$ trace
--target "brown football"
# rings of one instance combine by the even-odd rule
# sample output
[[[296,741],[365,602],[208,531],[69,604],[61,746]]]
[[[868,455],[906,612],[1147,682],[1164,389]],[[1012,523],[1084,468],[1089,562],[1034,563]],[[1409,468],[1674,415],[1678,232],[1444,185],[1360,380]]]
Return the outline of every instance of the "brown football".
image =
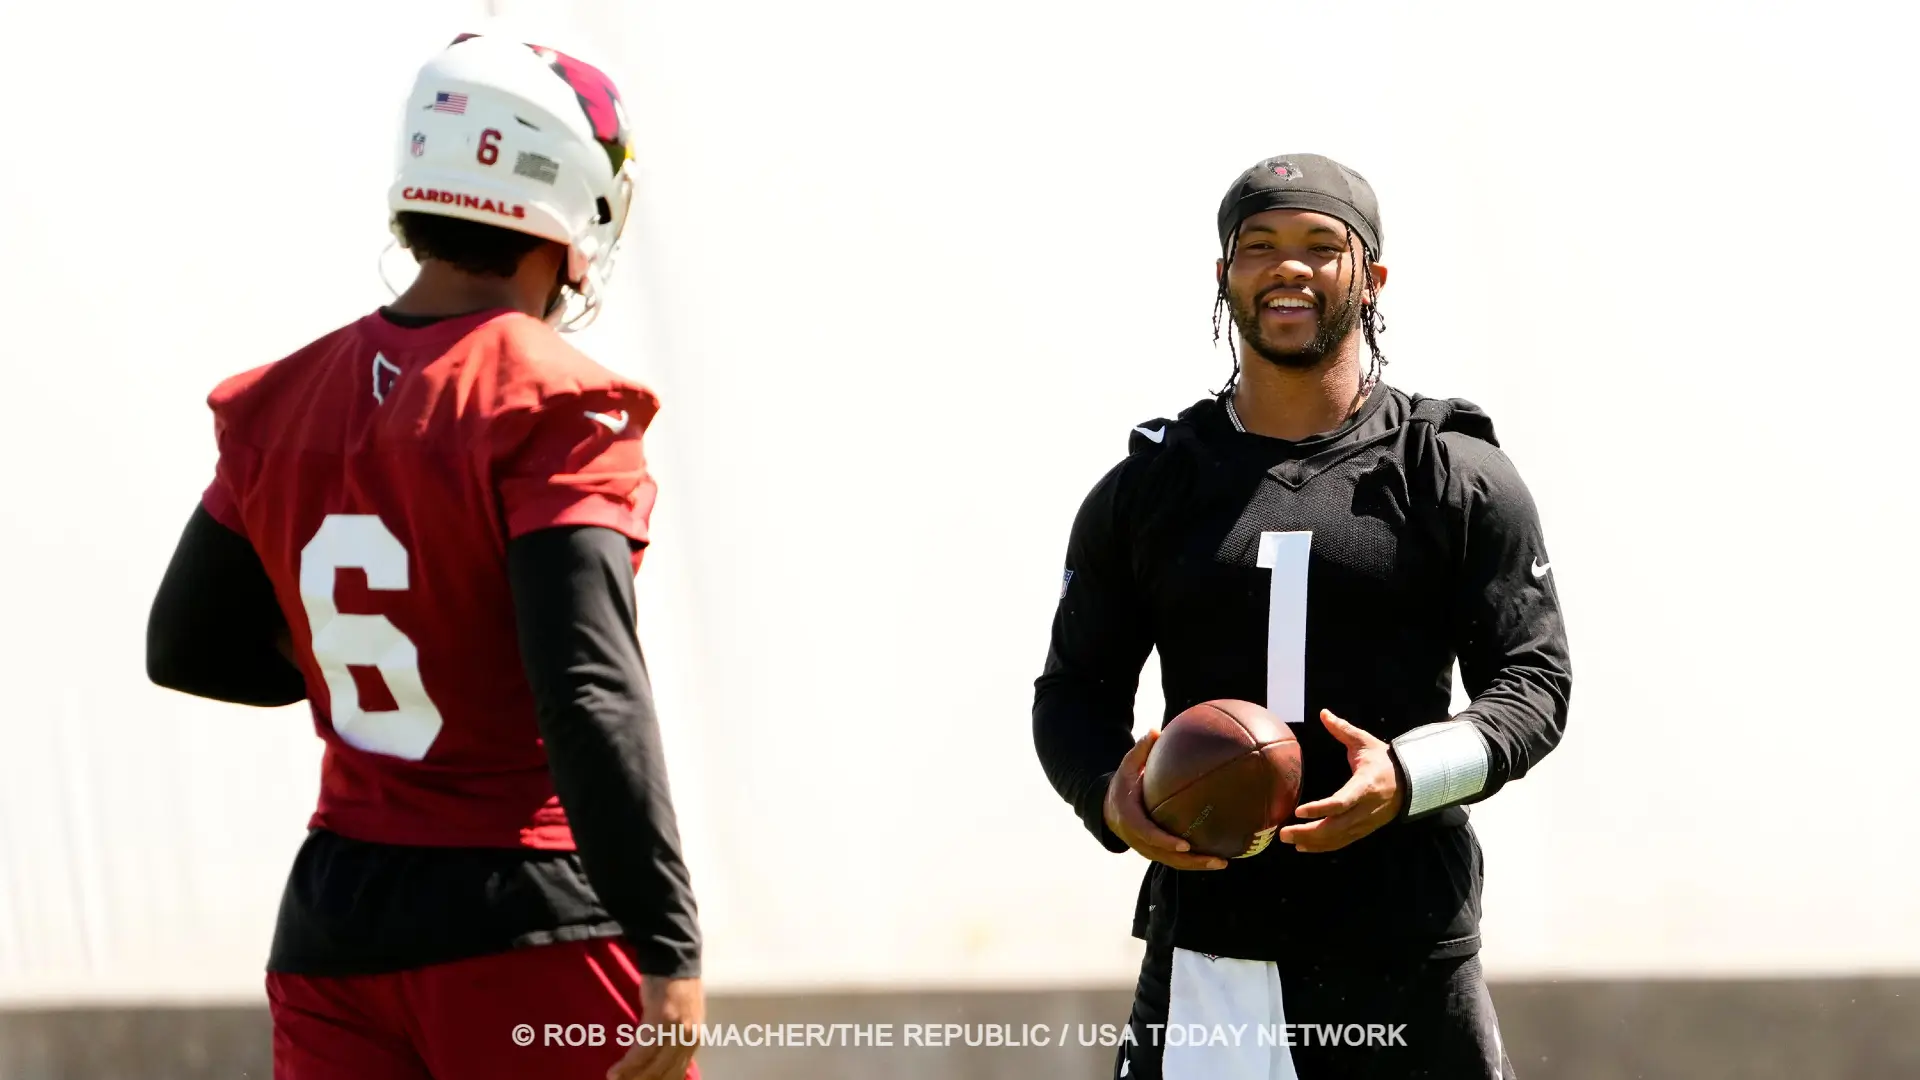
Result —
[[[1143,795],[1150,816],[1162,829],[1186,839],[1194,852],[1225,858],[1251,857],[1265,849],[1279,827],[1290,820],[1298,803],[1302,768],[1299,746],[1287,724],[1261,706],[1238,700],[1215,700],[1193,706],[1169,721],[1152,747],[1143,774]]]

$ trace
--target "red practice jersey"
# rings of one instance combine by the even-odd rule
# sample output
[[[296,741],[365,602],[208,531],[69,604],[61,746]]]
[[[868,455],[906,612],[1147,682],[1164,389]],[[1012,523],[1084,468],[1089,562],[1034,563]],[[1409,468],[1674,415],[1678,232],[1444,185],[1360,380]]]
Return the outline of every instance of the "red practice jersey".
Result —
[[[642,455],[642,436],[659,406],[653,393],[600,367],[535,318],[496,309],[408,330],[375,313],[322,338],[284,360],[231,378],[212,392],[220,461],[202,503],[217,521],[247,537],[261,558],[288,619],[318,733],[325,742],[319,803],[310,825],[363,841],[411,845],[572,849],[572,837],[554,791],[520,654],[506,564],[507,543],[526,532],[557,526],[603,526],[634,540],[636,571],[656,492]]]

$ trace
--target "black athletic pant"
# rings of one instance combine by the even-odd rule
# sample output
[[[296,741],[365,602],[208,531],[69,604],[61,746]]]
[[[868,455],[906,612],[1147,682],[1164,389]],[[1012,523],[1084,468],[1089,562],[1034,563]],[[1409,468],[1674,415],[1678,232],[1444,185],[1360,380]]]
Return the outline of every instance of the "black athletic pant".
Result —
[[[1516,1075],[1502,1048],[1496,1017],[1477,955],[1389,967],[1332,965],[1278,974],[1286,1034],[1275,1031],[1269,1043],[1290,1054],[1299,1080],[1516,1080]],[[1148,946],[1129,1019],[1132,1042],[1121,1044],[1113,1076],[1127,1080],[1163,1080],[1162,1062],[1170,1034],[1167,1030],[1173,986],[1173,948]],[[1260,1024],[1275,1029],[1261,995],[1241,1014],[1238,1004],[1221,1011],[1217,996],[1203,1003],[1204,992],[1182,988],[1190,1003],[1178,1009],[1185,1030],[1205,1036],[1202,1025],[1219,1035],[1219,1025],[1247,1024],[1239,1038],[1253,1040]],[[1201,1080],[1197,1077],[1174,1076],[1165,1080]]]

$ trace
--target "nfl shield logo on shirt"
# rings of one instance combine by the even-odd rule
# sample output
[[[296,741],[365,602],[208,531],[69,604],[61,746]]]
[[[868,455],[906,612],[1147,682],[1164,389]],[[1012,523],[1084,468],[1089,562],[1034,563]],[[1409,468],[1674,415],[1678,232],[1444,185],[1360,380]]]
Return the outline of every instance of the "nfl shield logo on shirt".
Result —
[[[1064,599],[1069,585],[1075,572],[1069,568],[1064,571],[1064,576],[1059,598]]]

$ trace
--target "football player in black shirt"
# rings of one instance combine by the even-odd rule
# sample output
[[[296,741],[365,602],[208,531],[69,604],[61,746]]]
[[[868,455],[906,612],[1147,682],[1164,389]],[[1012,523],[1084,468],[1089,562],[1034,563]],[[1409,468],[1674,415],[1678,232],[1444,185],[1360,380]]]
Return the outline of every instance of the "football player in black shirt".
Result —
[[[1300,154],[1260,161],[1233,184],[1219,208],[1216,325],[1225,311],[1240,342],[1228,388],[1178,414],[1135,427],[1128,455],[1094,486],[1074,521],[1048,658],[1035,690],[1034,740],[1050,781],[1107,849],[1150,858],[1133,925],[1147,947],[1116,1075],[1131,1080],[1302,1077],[1513,1077],[1478,962],[1482,858],[1465,809],[1523,775],[1560,741],[1571,691],[1570,656],[1535,504],[1483,412],[1466,401],[1411,396],[1382,382],[1377,299],[1387,280],[1377,199],[1361,175],[1325,157]],[[1155,734],[1132,740],[1132,703],[1146,656],[1159,650],[1167,719],[1200,702],[1228,697],[1264,703],[1294,726],[1305,767],[1298,815],[1262,853],[1230,862],[1196,854],[1149,820],[1139,782]],[[1471,703],[1448,715],[1456,660]]]

